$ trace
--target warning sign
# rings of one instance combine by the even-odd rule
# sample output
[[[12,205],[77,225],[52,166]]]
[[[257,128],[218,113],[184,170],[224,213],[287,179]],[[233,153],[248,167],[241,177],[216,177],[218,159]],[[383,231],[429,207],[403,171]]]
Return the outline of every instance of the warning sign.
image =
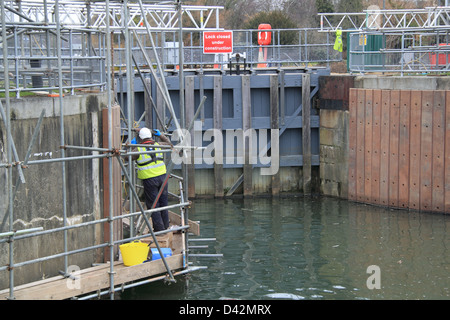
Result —
[[[211,31],[203,33],[203,53],[206,54],[228,53],[232,53],[233,49],[233,35],[232,31]]]

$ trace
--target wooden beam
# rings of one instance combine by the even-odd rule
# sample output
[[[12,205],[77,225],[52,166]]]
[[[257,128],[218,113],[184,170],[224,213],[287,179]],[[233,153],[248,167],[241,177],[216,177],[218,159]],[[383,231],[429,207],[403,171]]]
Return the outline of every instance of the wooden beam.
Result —
[[[253,166],[251,163],[251,156],[250,152],[251,148],[250,144],[251,140],[251,136],[244,133],[246,133],[250,133],[251,125],[251,97],[250,76],[246,75],[241,76],[242,84],[242,127],[244,134],[243,136],[244,138],[244,162],[243,166],[244,184],[244,192],[243,190],[244,197],[253,196],[252,174],[253,176]]]
[[[390,90],[383,90],[382,93],[381,120],[381,126],[380,149],[380,200],[379,204],[384,206],[388,206],[389,202],[389,137],[390,129],[389,131],[390,121],[390,114],[389,110],[390,106]]]
[[[109,163],[108,159],[103,159],[103,179],[104,193],[103,206],[103,217],[109,217],[110,204],[109,183],[110,179],[112,183],[112,189],[113,215],[116,216],[120,215],[122,206],[121,201],[122,197],[121,192],[122,188],[121,183],[121,169],[117,161],[112,161],[112,177],[110,177],[109,170]],[[112,126],[113,130],[112,135],[112,147],[120,149],[121,143],[120,132],[120,106],[116,105],[116,106],[111,107],[112,117]],[[108,110],[106,108],[102,110],[103,134],[103,146],[108,147],[108,118],[107,114]],[[122,237],[122,222],[119,220],[114,222],[113,233],[114,240],[121,239]],[[104,230],[104,242],[109,242],[110,240],[109,223],[103,224]],[[108,261],[110,256],[109,251],[109,247],[104,249],[104,257],[103,262]],[[118,253],[119,248],[115,245],[114,250],[114,256]]]
[[[356,190],[356,172],[357,134],[357,101],[358,89],[351,88],[349,95],[349,135],[349,149],[348,172],[348,199],[353,201],[357,201]]]
[[[445,182],[445,198],[444,196],[445,213],[450,213],[450,92],[446,91],[445,121],[445,155],[444,168],[445,174],[444,172],[445,179],[444,184]]]
[[[364,202],[365,198],[364,180],[365,178],[364,171],[365,167],[364,163],[365,159],[365,153],[364,155],[365,147],[364,143],[365,131],[364,129],[365,125],[365,96],[366,90],[358,90],[357,103],[356,139],[356,197],[357,201]]]
[[[192,233],[197,236],[200,235],[200,227],[199,223],[196,222],[189,219],[188,218],[189,229],[188,229],[190,233]],[[169,210],[168,212],[169,214],[169,219],[172,224],[180,226],[181,225],[182,225],[181,221],[181,217],[180,215]]]
[[[279,90],[278,86],[279,82],[277,74],[270,76],[270,99],[271,121],[271,130],[279,130]],[[276,174],[272,175],[271,180],[272,178],[272,196],[279,196],[280,190],[280,174],[278,169]]]
[[[390,109],[390,124],[389,128],[390,132],[390,136],[389,143],[390,141],[389,152],[389,206],[394,207],[398,207],[399,177],[399,144],[400,102],[400,90],[391,90]]]
[[[409,192],[410,184],[409,186],[410,164],[410,121],[411,99],[411,91],[402,89],[400,99],[400,112],[399,135],[399,202],[398,204],[400,208],[409,208]]]
[[[381,147],[380,149],[381,126],[381,107],[382,103],[381,96],[381,90],[377,89],[378,90],[373,90],[373,101],[372,124],[372,171],[371,176],[372,180],[371,193],[371,201],[375,204],[379,204],[380,186],[380,155]]]
[[[305,195],[311,194],[311,125],[310,120],[311,102],[310,96],[311,92],[310,87],[310,74],[305,72],[302,76],[302,134],[303,156],[303,191]]]
[[[420,172],[421,138],[421,133],[422,91],[411,91],[410,124],[410,161],[409,192],[409,208],[411,209],[420,210]]]
[[[215,147],[214,150],[215,154],[214,169],[214,181],[215,197],[224,197],[223,168],[223,141],[217,141],[215,136],[214,143]],[[213,113],[213,123],[214,129],[221,133],[222,133],[223,128],[222,124],[223,120],[222,107],[222,85],[223,85],[221,76],[214,76],[214,84]]]
[[[445,208],[445,202],[444,198],[445,194],[445,173],[444,169],[445,149],[445,91],[434,91],[433,123],[432,130],[433,139],[432,152],[433,152],[432,159],[432,210],[438,212],[444,212]]]
[[[372,201],[372,189],[371,191],[372,183],[372,156],[373,152],[372,148],[373,116],[373,90],[368,89],[365,93],[365,119],[364,130],[364,197],[366,202],[371,203]]]
[[[420,174],[420,211],[430,211],[432,207],[432,150],[433,138],[432,134],[433,130],[433,115],[434,95],[434,91],[423,91],[422,96],[422,107],[421,130],[421,143]]]

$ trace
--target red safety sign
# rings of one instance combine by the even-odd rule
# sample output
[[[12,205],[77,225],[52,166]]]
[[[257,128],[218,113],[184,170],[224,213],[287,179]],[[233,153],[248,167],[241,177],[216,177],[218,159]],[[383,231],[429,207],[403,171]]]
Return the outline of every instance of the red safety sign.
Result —
[[[203,33],[203,53],[206,54],[229,53],[233,52],[233,31],[209,31]]]

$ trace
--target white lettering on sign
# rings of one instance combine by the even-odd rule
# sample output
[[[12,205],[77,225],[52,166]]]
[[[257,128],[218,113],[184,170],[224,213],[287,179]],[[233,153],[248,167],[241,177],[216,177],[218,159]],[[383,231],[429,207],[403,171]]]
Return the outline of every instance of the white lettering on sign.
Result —
[[[233,38],[232,31],[211,31],[203,33],[203,50],[204,54],[230,53],[232,53],[233,49]]]

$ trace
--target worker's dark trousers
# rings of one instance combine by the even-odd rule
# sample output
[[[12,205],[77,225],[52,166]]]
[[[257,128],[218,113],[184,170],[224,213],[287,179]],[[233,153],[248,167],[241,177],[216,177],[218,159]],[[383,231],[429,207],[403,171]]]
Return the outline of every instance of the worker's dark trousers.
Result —
[[[144,187],[145,199],[147,209],[151,209],[151,208],[166,177],[166,174],[163,175],[143,180]],[[167,229],[169,226],[169,221],[168,210],[163,210],[161,211],[152,213],[152,217],[153,229],[155,232]],[[168,204],[168,183],[166,183],[165,187],[157,203],[155,208],[167,206]]]

